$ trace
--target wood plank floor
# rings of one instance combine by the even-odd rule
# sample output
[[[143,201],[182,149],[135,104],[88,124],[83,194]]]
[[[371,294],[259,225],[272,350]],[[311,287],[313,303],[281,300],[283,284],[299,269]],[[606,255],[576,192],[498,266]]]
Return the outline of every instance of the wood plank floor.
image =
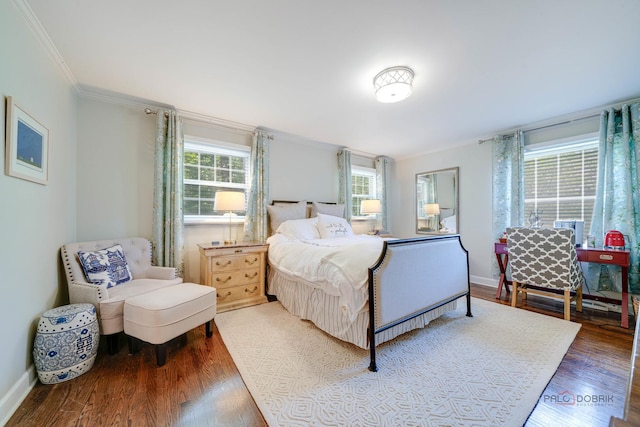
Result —
[[[187,341],[182,347],[179,339],[169,345],[166,366],[156,367],[153,349],[150,345],[143,345],[141,353],[129,355],[123,337],[119,353],[109,357],[103,342],[93,368],[87,373],[73,380],[54,385],[36,385],[6,425],[17,426],[266,426],[265,422],[243,382],[217,330],[212,338],[206,340],[203,326],[187,334]],[[582,314],[572,311],[572,320],[581,323],[582,327],[570,349],[528,420],[526,426],[608,426],[611,415],[622,418],[634,331],[619,328],[619,315],[586,308]],[[558,302],[530,295],[525,309],[562,318],[562,305]],[[472,285],[472,296],[508,305],[504,293],[501,301],[495,300],[495,288]],[[559,397],[574,396],[575,404],[564,404]]]

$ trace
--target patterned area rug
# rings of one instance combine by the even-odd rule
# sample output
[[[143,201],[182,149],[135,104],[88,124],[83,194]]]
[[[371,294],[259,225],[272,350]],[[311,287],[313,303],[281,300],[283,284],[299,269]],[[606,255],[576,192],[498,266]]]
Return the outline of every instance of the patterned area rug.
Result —
[[[369,352],[329,336],[307,321],[301,321],[275,302],[219,314],[215,319],[221,335],[249,390],[270,426],[397,426],[401,425],[440,426],[522,426],[530,414],[580,328],[579,324],[473,298],[472,303],[473,318],[466,318],[463,301],[458,301],[459,308],[430,323],[426,328],[408,333],[378,347],[377,356],[378,372],[369,372]]]

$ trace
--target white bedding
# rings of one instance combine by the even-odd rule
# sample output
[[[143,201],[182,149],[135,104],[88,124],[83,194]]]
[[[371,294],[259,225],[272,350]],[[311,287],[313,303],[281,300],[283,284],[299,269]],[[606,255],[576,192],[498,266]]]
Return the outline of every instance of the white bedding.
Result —
[[[296,239],[282,234],[276,234],[266,239],[270,246],[268,252],[269,262],[280,270],[292,276],[300,278],[329,294],[338,297],[341,308],[352,322],[368,300],[368,289],[366,285],[368,278],[368,267],[372,266],[378,259],[381,253],[384,239],[376,236],[362,235],[354,235],[343,237],[307,240]]]

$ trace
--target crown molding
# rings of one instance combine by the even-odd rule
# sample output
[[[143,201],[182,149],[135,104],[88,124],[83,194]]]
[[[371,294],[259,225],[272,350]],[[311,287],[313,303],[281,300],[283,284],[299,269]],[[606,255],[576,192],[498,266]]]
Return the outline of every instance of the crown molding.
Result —
[[[28,26],[45,49],[54,63],[59,69],[74,89],[80,94],[80,89],[77,80],[73,74],[41,23],[26,0],[13,0],[13,2],[27,23]]]

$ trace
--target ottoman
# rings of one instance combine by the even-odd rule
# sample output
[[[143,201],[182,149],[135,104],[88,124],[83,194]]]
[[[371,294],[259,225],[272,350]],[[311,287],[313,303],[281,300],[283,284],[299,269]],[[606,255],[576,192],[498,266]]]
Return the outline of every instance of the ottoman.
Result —
[[[97,353],[100,336],[95,307],[90,303],[66,305],[49,310],[42,315],[39,321],[34,342],[33,354],[34,362],[40,381],[44,384],[55,384],[77,377],[90,370],[94,363]]]
[[[216,288],[192,283],[183,283],[167,287],[126,299],[124,305],[124,332],[129,338],[129,351],[133,354],[138,351],[136,339],[144,341],[155,345],[157,366],[163,366],[166,361],[166,348],[169,341],[201,325],[206,323],[206,337],[212,337],[212,322],[216,313]]]

